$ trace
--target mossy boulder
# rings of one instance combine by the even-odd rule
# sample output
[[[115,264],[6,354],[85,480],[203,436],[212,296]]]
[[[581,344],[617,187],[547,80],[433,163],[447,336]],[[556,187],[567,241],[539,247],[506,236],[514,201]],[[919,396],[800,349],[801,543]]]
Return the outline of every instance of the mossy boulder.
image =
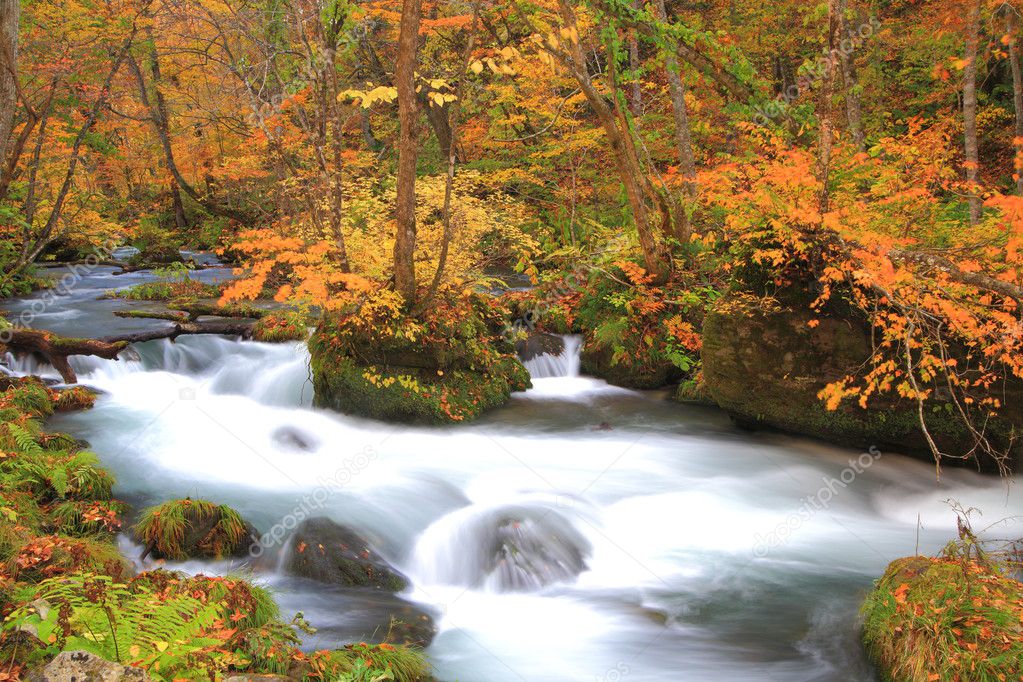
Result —
[[[559,356],[564,353],[565,349],[564,339],[560,336],[536,331],[526,332],[525,337],[515,341],[515,351],[521,361],[527,362],[543,355]]]
[[[301,341],[307,339],[309,325],[305,317],[299,313],[289,312],[275,312],[264,316],[257,320],[252,331],[252,340],[260,342],[273,343],[280,343],[290,341]]]
[[[409,581],[385,561],[361,535],[326,518],[318,517],[303,521],[297,528],[290,542],[285,567],[288,572],[294,575],[346,587],[367,587],[394,592],[403,591],[407,586]]]
[[[885,682],[950,682],[958,680],[1023,680],[1023,584],[995,569],[963,558],[939,559],[918,556],[900,559],[891,563],[864,603],[863,641]]]
[[[848,447],[872,447],[930,458],[931,453],[919,423],[918,406],[914,401],[874,397],[865,410],[855,402],[845,401],[835,410],[828,410],[818,393],[829,384],[860,373],[872,355],[871,329],[867,321],[850,310],[812,311],[804,300],[786,301],[744,293],[733,293],[721,299],[706,315],[703,327],[703,377],[706,394],[741,425],[748,428],[766,428],[815,437]],[[927,406],[927,429],[943,452],[961,456],[974,447],[966,426],[954,416],[952,406],[934,398]],[[1008,433],[1015,418],[1010,414],[989,424],[989,434]],[[980,466],[993,466],[982,461]]]
[[[158,558],[181,560],[192,558],[221,558],[245,556],[258,536],[254,528],[233,509],[204,500],[185,499],[173,500],[145,510],[140,520],[133,530],[135,539],[146,547],[146,553]]]
[[[583,373],[601,378],[613,385],[636,389],[656,389],[679,381],[685,375],[680,369],[663,358],[637,356],[626,360],[616,358],[613,348],[605,346],[595,346],[591,343],[583,346],[581,357],[581,369]]]
[[[358,312],[325,316],[310,340],[316,406],[354,415],[398,422],[445,423],[469,421],[506,402],[512,392],[525,390],[531,386],[528,372],[515,355],[513,345],[501,335],[506,317],[495,299],[471,293],[439,304],[423,317],[411,317],[381,293],[383,304],[365,305]]]

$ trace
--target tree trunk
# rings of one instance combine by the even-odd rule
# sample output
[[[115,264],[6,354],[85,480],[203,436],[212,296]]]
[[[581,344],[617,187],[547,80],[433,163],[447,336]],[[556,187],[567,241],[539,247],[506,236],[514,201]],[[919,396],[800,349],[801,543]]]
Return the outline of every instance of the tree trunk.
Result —
[[[442,242],[438,257],[438,263],[431,282],[424,297],[419,304],[420,311],[427,309],[439,289],[443,277],[454,232],[452,213],[453,187],[456,169],[459,125],[464,84],[475,44],[481,0],[475,0],[473,6],[472,23],[463,53],[459,76],[454,87],[455,99],[451,106],[450,131],[451,135],[447,159],[447,170],[442,214],[443,226]]]
[[[979,155],[977,121],[977,60],[979,44],[980,18],[981,0],[975,0],[971,5],[968,19],[965,56],[966,63],[963,74],[963,105],[965,166],[969,208],[970,223],[973,227],[979,223],[981,215],[981,199],[979,189]]]
[[[416,197],[415,192],[418,145],[417,127],[418,105],[415,85],[415,73],[418,55],[421,0],[403,0],[395,75],[400,130],[399,139],[399,158],[397,171],[395,220],[396,224],[396,239],[394,249],[394,288],[404,297],[406,305],[410,308],[415,305],[416,289],[414,258],[416,243]]]
[[[172,182],[170,188],[171,195],[176,227],[180,230],[187,227],[187,217],[185,213],[184,206],[180,190],[176,182]]]
[[[1009,42],[1008,46],[1013,85],[1015,117],[1015,136],[1014,145],[1017,151],[1017,166],[1015,170],[1017,194],[1023,195],[1023,168],[1019,166],[1023,150],[1023,68],[1021,68],[1019,52],[1017,41],[1017,30],[1015,12],[1012,6],[1005,7],[1006,29]]]
[[[675,123],[677,150],[681,169],[685,182],[685,191],[687,198],[692,198],[695,193],[696,166],[691,137],[691,131],[685,99],[685,87],[681,77],[681,68],[677,58],[673,52],[667,52],[665,60],[667,76]],[[657,0],[657,6],[658,18],[663,22],[668,22],[665,0]]]
[[[180,171],[173,150],[170,132],[169,111],[164,97],[160,89],[162,78],[158,54],[151,34],[148,38],[152,46],[148,55],[150,71],[153,81],[154,99],[150,99],[145,77],[141,68],[133,56],[128,56],[128,64],[134,75],[138,86],[140,101],[149,113],[150,119],[164,153],[164,158],[175,185],[198,204],[212,213],[243,223],[247,222],[247,218],[244,214],[207,197],[202,196]]]
[[[0,56],[2,63],[0,67],[0,164],[6,159],[14,124],[17,105],[18,49],[18,34],[20,14],[20,2],[16,0],[3,0],[0,4],[0,46],[4,52]]]
[[[818,179],[821,184],[819,199],[819,209],[822,216],[829,211],[830,198],[829,186],[833,147],[834,115],[833,98],[837,67],[834,56],[841,42],[841,10],[845,0],[828,0],[828,24],[827,53],[824,60],[825,68],[822,78],[818,108],[819,133]]]
[[[858,87],[858,76],[855,63],[855,52],[851,50],[840,49],[839,50],[844,89],[847,116],[850,134],[857,151],[862,152],[866,147],[862,119],[862,107]],[[846,16],[847,0],[842,0],[839,4],[841,32],[850,46],[855,45],[853,27],[848,23]]]
[[[640,62],[638,36],[637,30],[633,29],[629,31],[629,62],[631,74],[631,105],[632,113],[637,116],[642,114],[642,97],[641,82],[639,76]],[[642,9],[642,0],[633,0],[633,9],[638,11]]]
[[[620,180],[626,193],[636,226],[646,270],[660,280],[665,280],[670,273],[670,259],[663,244],[659,242],[651,226],[650,209],[646,200],[649,193],[649,181],[636,156],[626,118],[620,110],[617,95],[613,95],[614,110],[609,106],[606,98],[596,87],[587,70],[587,60],[578,41],[574,40],[562,48],[548,44],[546,49],[569,69],[601,124],[608,139]],[[559,0],[559,9],[565,27],[578,35],[575,11],[568,0]]]

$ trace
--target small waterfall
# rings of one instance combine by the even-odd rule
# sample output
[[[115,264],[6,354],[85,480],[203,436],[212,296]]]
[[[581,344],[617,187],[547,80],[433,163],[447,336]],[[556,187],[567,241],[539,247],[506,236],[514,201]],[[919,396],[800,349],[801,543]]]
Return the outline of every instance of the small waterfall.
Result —
[[[562,353],[558,354],[543,352],[523,361],[532,378],[537,379],[561,377],[576,377],[580,376],[581,354],[583,341],[580,335],[566,335],[559,337],[563,345]]]
[[[296,407],[311,403],[312,389],[309,384],[308,352],[304,343],[267,344],[255,342],[239,343],[233,339],[209,335],[184,336],[173,342],[165,339],[135,344],[122,352],[118,360],[108,360],[87,356],[72,356],[70,361],[81,383],[106,390],[129,375],[160,371],[198,379],[196,389],[215,394],[243,395],[265,405]],[[3,358],[3,364],[13,376],[35,375],[45,379],[60,380],[60,375],[52,366],[32,356],[7,353]]]
[[[534,591],[553,583],[570,581],[587,568],[586,560],[591,551],[591,545],[564,515],[544,504],[516,504],[484,508],[473,506],[458,510],[443,517],[425,531],[417,543],[412,560],[411,574],[427,584],[456,585],[480,589],[493,593]]]

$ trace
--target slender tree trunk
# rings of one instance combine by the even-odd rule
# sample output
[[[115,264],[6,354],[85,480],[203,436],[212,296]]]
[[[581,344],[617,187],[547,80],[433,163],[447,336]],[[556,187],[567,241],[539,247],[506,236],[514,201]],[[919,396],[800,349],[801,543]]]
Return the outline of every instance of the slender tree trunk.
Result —
[[[562,48],[548,45],[547,50],[569,69],[601,124],[608,139],[620,180],[625,190],[635,223],[647,271],[662,281],[670,274],[669,258],[663,244],[659,243],[651,226],[650,209],[646,201],[647,193],[643,183],[648,180],[631,145],[631,130],[620,125],[624,118],[619,110],[617,95],[614,99],[614,110],[609,106],[605,97],[596,87],[587,70],[587,60],[578,41],[574,40]],[[559,0],[559,8],[565,27],[574,31],[578,35],[575,11],[568,0]]]
[[[690,125],[685,98],[685,86],[681,77],[681,67],[675,54],[669,51],[665,58],[667,77],[674,115],[677,149],[680,165],[685,182],[684,188],[687,197],[692,198],[695,193],[696,166],[692,142]],[[657,0],[657,6],[658,18],[663,22],[668,22],[665,0]]]
[[[443,226],[442,242],[438,258],[438,264],[426,294],[419,304],[419,309],[424,310],[428,307],[438,291],[442,281],[454,232],[452,212],[453,190],[457,161],[458,133],[464,84],[475,44],[479,20],[479,11],[481,0],[475,0],[473,6],[472,23],[463,53],[459,76],[454,87],[455,99],[451,107],[450,129],[451,134],[447,160],[448,161],[442,214]]]
[[[175,224],[178,229],[183,229],[188,226],[187,217],[185,212],[180,190],[176,182],[172,181],[170,189],[175,220]]]
[[[631,74],[631,105],[632,113],[637,116],[641,114],[643,109],[641,82],[639,76],[640,62],[638,36],[638,31],[632,28],[629,32],[629,62]],[[633,0],[633,8],[637,10],[642,10],[642,0]]]
[[[0,69],[0,164],[6,159],[10,144],[10,139],[13,132],[18,95],[17,81],[18,73],[18,34],[20,14],[20,0],[1,0],[0,5],[0,45],[2,49]]]
[[[969,208],[970,224],[975,226],[979,223],[982,209],[979,188],[979,153],[977,123],[977,76],[978,68],[977,61],[979,45],[980,17],[981,0],[974,0],[971,4],[968,18],[965,57],[966,63],[963,74],[963,105],[965,166]]]
[[[1015,136],[1014,145],[1017,151],[1017,165],[1023,152],[1023,68],[1021,68],[1019,51],[1017,41],[1017,30],[1015,10],[1009,5],[1005,8],[1006,30],[1009,42],[1008,46],[1013,85],[1015,117]],[[1023,195],[1023,168],[1017,167],[1015,171],[1017,194]]]
[[[852,48],[854,44],[854,29],[846,19],[847,1],[841,0],[839,5],[841,32],[851,49],[847,50],[840,45],[839,52],[844,89],[847,116],[850,134],[857,151],[862,152],[866,147],[862,119],[862,104],[860,98],[858,86],[858,77],[855,61],[855,53]]]
[[[394,267],[395,289],[403,296],[408,307],[414,306],[416,298],[416,283],[414,261],[416,242],[416,197],[415,192],[418,145],[417,127],[418,105],[415,85],[415,73],[418,56],[421,0],[403,0],[395,75],[395,84],[397,91],[399,122],[399,157],[397,173],[397,193],[395,214],[396,228],[396,239],[394,249]]]
[[[829,186],[833,147],[834,115],[833,97],[835,88],[837,65],[834,57],[841,41],[841,9],[844,0],[828,0],[828,27],[827,52],[824,60],[825,68],[822,78],[818,107],[819,137],[818,178],[821,184],[819,199],[819,208],[822,216],[830,210],[830,199]]]

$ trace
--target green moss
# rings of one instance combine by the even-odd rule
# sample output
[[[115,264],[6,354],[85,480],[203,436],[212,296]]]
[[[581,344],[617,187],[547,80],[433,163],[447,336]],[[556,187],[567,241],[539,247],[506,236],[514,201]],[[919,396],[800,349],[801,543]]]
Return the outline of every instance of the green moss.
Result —
[[[864,640],[884,679],[893,682],[933,682],[1019,680],[1023,671],[1023,584],[987,567],[958,559],[934,559],[923,557],[909,557],[892,562],[864,603]]]
[[[306,316],[295,312],[280,312],[266,315],[259,319],[253,328],[252,339],[259,342],[276,343],[307,340],[309,334],[308,330],[309,326]]]
[[[139,284],[122,291],[111,292],[109,296],[137,301],[168,301],[180,298],[189,298],[196,299],[200,298],[215,299],[220,297],[222,293],[222,285],[216,284],[207,284],[187,278],[176,281],[150,282]]]
[[[229,507],[204,500],[181,499],[169,501],[157,506],[146,509],[134,530],[135,537],[152,550],[155,555],[177,560],[202,557],[221,558],[234,555],[245,548],[249,539],[249,530],[240,515]]]
[[[83,410],[91,408],[95,404],[96,394],[87,388],[82,386],[76,386],[69,389],[61,391],[58,393],[54,402],[54,409],[59,412]]]
[[[501,334],[507,313],[482,296],[475,295],[434,308],[426,319],[408,319],[399,314],[368,321],[357,315],[324,317],[310,341],[316,405],[366,417],[405,422],[447,423],[471,420],[507,401],[512,392],[525,390],[531,386],[528,372],[514,355],[513,346]]]
[[[505,357],[493,363],[488,373],[465,370],[453,370],[438,375],[438,370],[407,368],[395,371],[380,365],[361,365],[351,358],[329,358],[315,357],[312,363],[316,404],[343,412],[379,419],[408,422],[447,423],[476,419],[486,411],[504,405],[512,392],[525,390],[531,386],[528,371],[513,357]]]

